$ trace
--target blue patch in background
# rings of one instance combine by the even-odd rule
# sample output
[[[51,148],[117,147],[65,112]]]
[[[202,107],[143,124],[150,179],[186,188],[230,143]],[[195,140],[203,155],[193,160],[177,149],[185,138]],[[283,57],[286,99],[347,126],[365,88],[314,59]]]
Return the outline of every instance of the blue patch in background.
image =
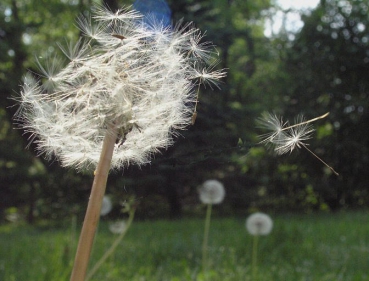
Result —
[[[169,6],[165,0],[136,0],[133,4],[133,8],[139,12],[143,15],[144,15],[143,22],[150,26],[150,22],[146,18],[146,16],[150,15],[149,16],[154,18],[156,22],[160,22],[164,27],[171,26],[171,11],[169,7]]]

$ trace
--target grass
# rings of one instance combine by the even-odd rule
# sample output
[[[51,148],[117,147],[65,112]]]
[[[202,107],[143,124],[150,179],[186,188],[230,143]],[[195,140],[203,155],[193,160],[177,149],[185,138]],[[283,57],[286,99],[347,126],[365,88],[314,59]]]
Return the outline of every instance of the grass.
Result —
[[[138,281],[169,280],[173,281],[192,280],[232,281],[251,280],[250,264],[251,260],[252,237],[247,233],[244,226],[245,220],[234,218],[212,219],[210,228],[209,247],[209,272],[206,280],[201,271],[201,249],[204,224],[202,219],[187,219],[176,221],[155,221],[135,222],[116,251],[100,269],[91,280],[117,281],[126,280]],[[369,215],[364,212],[349,213],[300,215],[272,215],[274,222],[274,228],[270,236],[260,237],[259,244],[259,259],[258,280],[305,281],[311,280],[324,281],[334,280],[355,281],[369,280]],[[2,225],[0,229],[0,280],[5,281],[64,281],[69,279],[75,248],[75,241],[71,241],[70,228],[45,228],[16,225]],[[109,232],[107,223],[102,222],[95,243],[91,264],[97,261],[116,236]]]

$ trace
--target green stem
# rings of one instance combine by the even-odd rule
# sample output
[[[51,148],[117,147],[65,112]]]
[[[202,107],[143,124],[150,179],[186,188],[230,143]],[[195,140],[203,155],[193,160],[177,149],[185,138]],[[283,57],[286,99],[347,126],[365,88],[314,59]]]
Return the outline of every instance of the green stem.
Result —
[[[87,276],[86,281],[90,280],[90,279],[96,272],[99,268],[107,259],[110,255],[114,253],[115,250],[121,241],[124,237],[131,225],[133,221],[135,212],[135,208],[132,208],[129,212],[129,217],[126,226],[124,230],[117,238],[113,243],[111,246],[104,254],[100,259],[89,272]]]
[[[210,221],[212,208],[212,204],[207,204],[206,218],[205,221],[204,235],[202,251],[202,265],[204,276],[205,279],[207,268],[207,256],[208,240],[210,225]]]
[[[253,241],[252,258],[252,281],[257,281],[257,257],[258,245],[259,235],[254,235]]]

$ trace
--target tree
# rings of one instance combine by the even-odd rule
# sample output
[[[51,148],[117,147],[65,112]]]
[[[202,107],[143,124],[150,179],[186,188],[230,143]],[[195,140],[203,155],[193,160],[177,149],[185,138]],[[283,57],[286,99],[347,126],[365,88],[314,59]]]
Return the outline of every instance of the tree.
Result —
[[[0,41],[0,107],[1,127],[0,170],[2,201],[0,207],[0,212],[9,207],[14,206],[19,208],[21,213],[26,214],[28,221],[32,223],[35,214],[50,218],[60,214],[68,213],[69,209],[67,202],[75,202],[83,186],[80,181],[81,177],[61,169],[55,164],[46,163],[42,158],[37,158],[33,147],[26,151],[26,147],[30,136],[19,130],[13,130],[12,118],[17,109],[15,98],[16,94],[19,90],[18,86],[27,69],[35,70],[35,63],[34,54],[41,61],[56,49],[50,42],[62,42],[62,37],[78,37],[68,30],[73,26],[75,16],[85,8],[79,3],[62,3],[58,1],[24,1],[10,0],[1,2],[0,7],[1,15],[0,36],[4,39]],[[72,187],[76,188],[75,193],[70,192]]]
[[[299,163],[310,174],[317,174],[313,181],[315,186],[332,208],[349,205],[360,205],[367,201],[369,193],[367,188],[368,176],[366,171],[369,163],[368,154],[369,135],[362,132],[363,128],[367,127],[369,120],[368,105],[369,83],[367,77],[369,66],[368,46],[369,40],[366,28],[369,23],[369,17],[363,11],[368,9],[368,4],[361,1],[352,0],[348,1],[324,0],[311,15],[304,17],[304,27],[298,35],[289,50],[285,66],[290,76],[289,97],[286,103],[290,113],[294,115],[300,112],[313,117],[330,110],[329,119],[317,128],[317,140],[314,144],[317,153],[332,164],[339,173],[339,177],[330,174],[312,158]]]

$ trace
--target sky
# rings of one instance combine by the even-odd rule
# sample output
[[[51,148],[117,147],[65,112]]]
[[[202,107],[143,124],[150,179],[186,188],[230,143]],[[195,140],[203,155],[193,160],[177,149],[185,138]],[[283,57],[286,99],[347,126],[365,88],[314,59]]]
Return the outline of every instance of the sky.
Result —
[[[301,10],[314,9],[318,4],[321,0],[276,0],[277,4],[284,10],[291,9],[297,10]],[[264,34],[269,38],[272,34],[272,30],[275,35],[280,29],[282,24],[283,12],[277,12],[273,17],[273,21],[267,21],[265,28]],[[287,22],[286,27],[288,31],[297,31],[302,28],[303,24],[301,20],[299,12],[291,12],[287,14]]]

